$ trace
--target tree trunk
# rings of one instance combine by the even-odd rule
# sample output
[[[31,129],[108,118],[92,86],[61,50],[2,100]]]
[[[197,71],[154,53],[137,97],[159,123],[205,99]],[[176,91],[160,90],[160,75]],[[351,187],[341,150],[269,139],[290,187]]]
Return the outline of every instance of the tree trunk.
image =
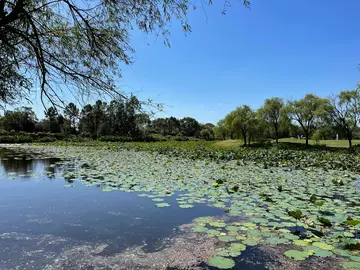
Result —
[[[352,148],[352,135],[350,132],[348,135],[349,148]]]
[[[278,130],[279,129],[275,128],[276,138],[276,143],[278,146],[278,138],[279,138],[278,134]]]
[[[244,145],[245,147],[247,145],[246,136],[247,135],[243,135]]]
[[[308,146],[309,135],[307,133],[306,136],[306,146]]]

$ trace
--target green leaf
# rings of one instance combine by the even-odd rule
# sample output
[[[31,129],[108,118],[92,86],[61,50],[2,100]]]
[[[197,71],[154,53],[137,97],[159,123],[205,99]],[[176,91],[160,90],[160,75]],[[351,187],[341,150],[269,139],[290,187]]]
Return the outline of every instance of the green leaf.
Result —
[[[223,222],[213,221],[214,222],[210,222],[209,225],[213,227],[217,227],[222,228],[220,227],[224,227],[227,225]]]
[[[356,262],[346,262],[342,263],[342,266],[346,269],[351,270],[360,269],[360,263]]]
[[[298,246],[308,246],[309,244],[309,243],[303,240],[294,240],[293,243]]]
[[[192,231],[197,232],[206,232],[207,230],[207,228],[203,226],[196,226],[192,228]]]
[[[161,202],[165,200],[161,198],[160,198],[153,198],[152,200],[156,202]]]
[[[298,220],[302,218],[302,212],[301,210],[298,210],[294,211],[288,211],[288,214],[292,217]]]
[[[309,256],[310,255],[306,252],[297,250],[289,250],[285,252],[284,255],[289,258],[296,260],[306,260]]]
[[[191,204],[180,204],[179,207],[185,209],[193,208],[195,206]]]
[[[234,260],[220,256],[215,256],[211,258],[210,258],[208,262],[208,264],[209,266],[216,267],[220,269],[230,269],[234,267],[235,265],[235,264]]]
[[[333,250],[334,248],[334,246],[328,244],[323,242],[316,242],[312,244],[314,246],[324,250]]]
[[[355,226],[359,224],[360,224],[360,220],[348,220],[347,219],[346,224],[351,226]]]
[[[168,203],[158,203],[154,205],[157,205],[155,206],[161,208],[165,207],[169,207],[171,205]]]
[[[238,252],[244,251],[246,250],[246,246],[244,244],[238,243],[232,243],[229,248],[231,250],[229,251]]]
[[[328,227],[332,226],[332,224],[330,220],[326,218],[322,217],[319,217],[318,220],[320,222],[324,225],[326,226],[330,226]]]

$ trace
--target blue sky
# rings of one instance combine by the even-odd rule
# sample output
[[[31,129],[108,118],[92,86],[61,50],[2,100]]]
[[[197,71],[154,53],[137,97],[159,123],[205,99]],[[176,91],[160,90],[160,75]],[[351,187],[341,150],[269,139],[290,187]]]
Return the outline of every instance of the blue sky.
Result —
[[[360,0],[339,1],[331,0],[278,0],[274,1],[262,0],[251,0],[251,9],[244,8],[239,1],[233,0],[233,6],[228,11],[226,16],[221,15],[222,0],[215,0],[218,5],[206,7],[204,11],[200,8],[189,13],[189,22],[192,27],[193,32],[185,37],[178,23],[174,22],[171,31],[170,41],[172,46],[168,48],[163,45],[162,39],[136,32],[132,33],[132,44],[136,51],[134,57],[135,63],[129,67],[123,66],[123,77],[119,83],[127,91],[135,92],[142,98],[150,98],[165,105],[165,111],[158,116],[194,117],[201,122],[210,122],[215,123],[237,106],[247,104],[256,110],[266,98],[276,96],[288,99],[300,98],[310,92],[325,97],[342,90],[354,88],[359,80],[360,46],[360,24],[357,19],[360,8]]]

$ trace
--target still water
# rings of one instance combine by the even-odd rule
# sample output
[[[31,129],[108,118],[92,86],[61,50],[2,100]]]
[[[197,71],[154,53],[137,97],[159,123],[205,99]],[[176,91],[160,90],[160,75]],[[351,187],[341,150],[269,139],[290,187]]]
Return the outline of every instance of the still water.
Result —
[[[140,246],[143,252],[154,252],[163,248],[168,239],[179,233],[178,226],[189,223],[198,216],[218,215],[222,214],[223,210],[202,205],[192,209],[183,209],[176,207],[158,208],[146,198],[137,196],[136,192],[128,193],[120,191],[102,192],[100,187],[88,187],[78,182],[68,183],[61,176],[61,168],[55,165],[56,159],[19,153],[0,148],[0,245],[0,269],[57,269],[54,265],[54,261],[59,260],[59,256],[73,247],[87,247],[92,250],[101,249],[96,255],[105,256],[110,256],[135,246]],[[92,265],[82,265],[78,262],[69,267],[75,269],[98,269]],[[118,269],[110,262],[108,266],[100,269]],[[175,195],[168,200],[175,200]]]

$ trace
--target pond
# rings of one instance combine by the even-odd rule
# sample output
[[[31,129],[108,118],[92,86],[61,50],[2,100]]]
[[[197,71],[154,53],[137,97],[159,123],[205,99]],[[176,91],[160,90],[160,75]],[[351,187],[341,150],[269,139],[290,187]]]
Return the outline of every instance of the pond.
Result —
[[[232,180],[232,175],[239,177],[239,170],[246,174],[253,170],[259,177],[261,173],[257,167],[238,168],[233,164],[211,164],[204,162],[184,161],[129,151],[116,154],[101,150],[92,152],[87,149],[71,149],[37,148],[18,146],[0,148],[0,269],[229,269],[330,269],[329,264],[341,270],[343,258],[336,258],[336,253],[331,253],[334,243],[326,241],[321,245],[316,245],[313,235],[309,236],[303,221],[278,213],[281,217],[263,215],[270,210],[275,199],[271,192],[260,196],[249,191],[257,186],[249,183],[247,196],[241,193],[237,198],[235,190],[246,186],[234,187],[225,195],[219,193],[225,176]],[[343,196],[343,200],[329,199],[331,195],[318,192],[316,199],[329,203],[334,201],[339,205],[352,202],[354,211],[359,209],[350,191],[344,190],[339,186],[334,194]],[[298,249],[287,247],[293,241],[302,247],[312,243],[312,252],[283,256],[286,251]],[[284,170],[275,175],[285,181],[285,177],[298,178],[297,172]],[[358,238],[357,231],[344,229],[336,224],[337,229],[330,233],[348,232],[356,242]],[[328,213],[322,213],[333,222],[340,217],[340,211]],[[350,266],[357,266],[357,253],[345,254],[353,257]],[[294,261],[289,257],[301,258],[305,256],[308,260]],[[254,205],[260,203],[262,207],[254,213]],[[277,227],[275,235],[268,227]],[[131,171],[136,164],[137,171]],[[356,176],[350,175],[344,181]],[[320,230],[324,235],[330,232]],[[85,161],[84,152],[89,158]],[[332,264],[335,259],[340,263]]]

